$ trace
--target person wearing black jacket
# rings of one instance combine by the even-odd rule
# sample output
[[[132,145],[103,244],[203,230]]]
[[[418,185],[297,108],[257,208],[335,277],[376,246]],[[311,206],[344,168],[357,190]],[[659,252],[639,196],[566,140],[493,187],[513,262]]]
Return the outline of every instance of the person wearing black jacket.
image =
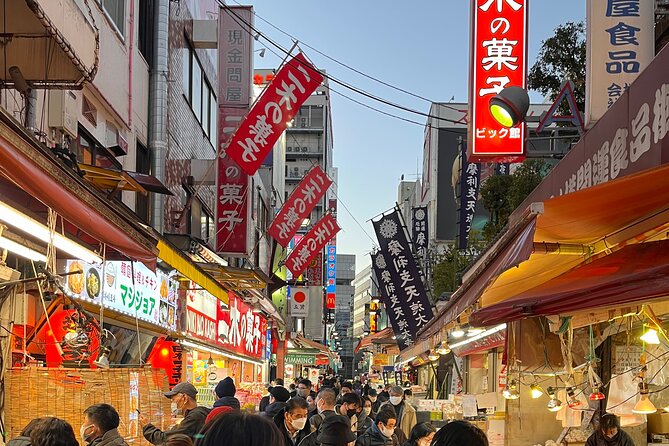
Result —
[[[90,446],[128,446],[123,437],[119,434],[118,429],[120,422],[120,418],[118,413],[112,405],[104,404],[96,404],[89,407],[84,411],[85,423],[80,429],[80,435],[85,442]]]
[[[198,392],[192,384],[188,382],[180,382],[170,391],[163,394],[171,400],[173,412],[181,412],[184,416],[183,420],[178,424],[169,430],[163,431],[152,424],[144,414],[139,414],[139,420],[143,427],[143,437],[150,443],[154,445],[163,445],[170,436],[178,433],[188,435],[193,441],[204,425],[206,418],[211,409],[197,405],[196,397]]]
[[[241,409],[239,400],[235,396],[236,392],[236,388],[234,381],[231,377],[227,377],[220,381],[215,388],[215,393],[218,398],[218,400],[214,402],[213,407],[215,408],[225,406],[227,406],[237,410]]]
[[[285,388],[280,386],[276,386],[270,389],[270,403],[263,414],[268,417],[273,419],[276,415],[284,409],[286,405],[286,402],[290,399],[290,395],[289,391]]]
[[[371,426],[364,434],[358,437],[355,446],[397,446],[399,442],[394,432],[397,420],[397,416],[392,406],[384,405],[380,410],[376,418],[376,423]]]
[[[285,446],[298,446],[303,439],[311,433],[310,428],[307,424],[307,410],[308,404],[302,397],[294,397],[289,399],[284,408],[273,419],[283,436],[285,442]]]

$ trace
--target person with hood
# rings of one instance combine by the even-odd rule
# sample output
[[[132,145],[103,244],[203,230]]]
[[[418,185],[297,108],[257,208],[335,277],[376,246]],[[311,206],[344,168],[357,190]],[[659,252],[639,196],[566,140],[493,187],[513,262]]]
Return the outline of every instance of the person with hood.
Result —
[[[397,414],[397,425],[404,435],[404,439],[403,440],[409,437],[412,429],[417,423],[417,418],[416,411],[411,404],[404,400],[404,390],[399,386],[394,386],[389,389],[389,400],[383,405],[391,405]]]
[[[394,433],[396,425],[397,418],[392,405],[384,405],[379,411],[376,418],[376,422],[362,435],[358,437],[355,446],[396,446],[400,443]]]
[[[460,420],[450,422],[438,430],[432,441],[431,446],[490,446],[485,433],[478,427],[466,421]]]
[[[311,433],[309,426],[307,426],[307,409],[308,405],[305,399],[298,397],[293,397],[288,400],[283,409],[273,418],[274,422],[284,437],[285,446],[298,446],[303,439]]]
[[[357,432],[358,436],[362,435],[366,431],[374,424],[374,417],[371,412],[372,410],[372,403],[368,396],[362,396],[362,408],[361,412],[356,416],[358,417],[357,424]]]
[[[212,412],[215,412],[217,408],[224,407],[230,407],[236,410],[240,410],[241,408],[239,400],[235,398],[236,388],[233,380],[231,377],[227,377],[220,381],[215,388],[215,393],[218,398],[214,403]]]
[[[634,442],[627,433],[620,429],[619,421],[617,415],[606,413],[601,416],[599,423],[599,428],[587,439],[586,446],[634,446]]]
[[[288,390],[284,387],[280,386],[276,386],[269,389],[270,395],[270,399],[269,404],[265,410],[264,415],[272,419],[280,412],[285,408],[287,402],[290,398],[290,394]]]
[[[172,408],[173,413],[179,413],[183,415],[183,420],[175,426],[168,430],[163,431],[153,425],[145,415],[140,412],[139,419],[143,426],[143,436],[150,443],[156,445],[163,445],[170,436],[178,433],[187,435],[194,440],[204,425],[206,418],[210,412],[210,409],[202,406],[198,406],[196,399],[198,393],[194,386],[188,382],[180,382],[174,386],[172,390],[164,393],[165,397],[171,400]]]
[[[324,420],[321,431],[312,433],[309,435],[316,435],[318,444],[322,446],[352,446],[355,444],[356,436],[352,431],[350,421],[346,416],[336,415]]]
[[[128,446],[123,437],[119,434],[118,429],[120,422],[120,418],[118,413],[112,405],[104,404],[96,404],[89,407],[84,411],[85,423],[81,426],[80,433],[81,439],[90,446]]]

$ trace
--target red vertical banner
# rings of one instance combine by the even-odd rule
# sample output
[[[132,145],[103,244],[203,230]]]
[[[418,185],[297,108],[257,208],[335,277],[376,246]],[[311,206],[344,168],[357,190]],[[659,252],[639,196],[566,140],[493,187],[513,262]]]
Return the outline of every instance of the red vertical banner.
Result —
[[[218,138],[216,180],[216,230],[215,245],[218,253],[234,256],[247,256],[251,250],[250,223],[250,206],[249,191],[250,178],[224,151],[236,129],[247,114],[251,103],[251,95],[253,40],[249,28],[245,23],[253,24],[253,7],[228,6],[220,9],[219,17],[218,92]]]
[[[318,253],[322,252],[327,242],[334,237],[340,229],[335,220],[330,214],[326,214],[301,240],[292,251],[286,262],[286,266],[292,273],[294,277],[298,276],[306,269],[310,262]]]
[[[470,162],[521,162],[525,157],[525,124],[510,128],[502,127],[492,116],[489,109],[489,101],[506,87],[515,86],[526,88],[527,66],[527,42],[528,0],[472,0],[470,80],[469,98],[470,112],[468,147],[468,158]]]

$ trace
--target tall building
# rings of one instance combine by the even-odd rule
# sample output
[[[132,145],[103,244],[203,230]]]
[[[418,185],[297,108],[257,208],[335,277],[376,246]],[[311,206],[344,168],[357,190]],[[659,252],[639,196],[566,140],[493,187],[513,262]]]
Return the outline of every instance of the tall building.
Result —
[[[353,369],[354,351],[357,341],[353,337],[352,316],[351,311],[355,288],[353,284],[355,277],[355,270],[356,260],[355,255],[345,254],[337,254],[336,304],[333,330],[338,333],[341,341],[339,353],[343,366],[340,374],[350,379],[353,375]]]

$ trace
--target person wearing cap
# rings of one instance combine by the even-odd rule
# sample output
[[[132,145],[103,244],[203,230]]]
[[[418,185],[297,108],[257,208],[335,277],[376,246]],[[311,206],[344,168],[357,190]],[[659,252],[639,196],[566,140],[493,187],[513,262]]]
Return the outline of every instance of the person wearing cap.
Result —
[[[185,434],[195,441],[197,435],[204,425],[210,409],[197,405],[196,397],[198,392],[192,384],[188,382],[181,382],[174,386],[172,390],[164,393],[165,397],[171,400],[172,412],[183,415],[183,420],[171,429],[163,431],[153,425],[144,413],[139,415],[139,420],[143,427],[143,436],[150,443],[156,445],[161,445],[165,444],[168,438],[175,434]]]
[[[634,443],[631,437],[627,433],[620,429],[618,417],[614,414],[606,413],[601,416],[599,422],[599,428],[587,439],[586,446],[634,446]]]
[[[219,407],[227,406],[237,410],[241,410],[240,401],[236,398],[235,399],[236,389],[233,379],[230,376],[220,381],[215,388],[215,393],[218,398],[218,400],[214,402],[213,406],[214,410]]]
[[[384,401],[381,400],[378,396],[377,390],[373,389],[369,390],[368,394],[367,394],[372,404],[372,409],[371,411],[372,417],[377,413],[381,405]]]
[[[312,432],[309,436],[315,436],[316,443],[322,446],[354,446],[356,439],[356,435],[352,432],[349,418],[341,415],[335,415],[323,420],[320,431]]]
[[[264,415],[272,419],[285,408],[287,402],[290,398],[290,392],[284,387],[280,386],[276,386],[269,389],[270,396],[269,403],[270,403],[265,410]]]

